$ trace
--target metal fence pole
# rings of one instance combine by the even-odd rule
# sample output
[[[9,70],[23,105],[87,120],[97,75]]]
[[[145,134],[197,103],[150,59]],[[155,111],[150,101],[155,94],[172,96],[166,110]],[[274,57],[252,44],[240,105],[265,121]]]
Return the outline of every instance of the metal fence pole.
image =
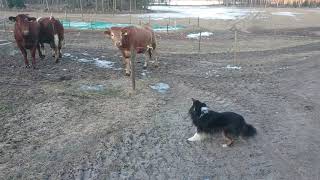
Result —
[[[201,40],[202,32],[200,31],[199,39],[198,46],[198,53],[200,53],[201,49]]]

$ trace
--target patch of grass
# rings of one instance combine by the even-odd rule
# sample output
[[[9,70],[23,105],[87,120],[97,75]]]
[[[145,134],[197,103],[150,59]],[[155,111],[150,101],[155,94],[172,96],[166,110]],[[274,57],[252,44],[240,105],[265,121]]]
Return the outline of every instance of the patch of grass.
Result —
[[[6,114],[4,113],[9,113],[13,112],[13,107],[10,105],[5,104],[1,103],[0,104],[0,113]]]
[[[98,98],[102,96],[115,97],[123,97],[123,91],[119,88],[121,87],[109,87],[105,89],[98,91],[91,91],[81,90],[75,87],[73,87],[65,90],[63,94],[66,95],[76,97],[83,99]]]

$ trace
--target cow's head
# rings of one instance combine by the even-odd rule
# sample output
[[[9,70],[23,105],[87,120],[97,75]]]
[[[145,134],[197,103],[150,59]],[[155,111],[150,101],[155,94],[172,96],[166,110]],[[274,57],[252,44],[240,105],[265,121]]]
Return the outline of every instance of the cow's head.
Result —
[[[107,37],[111,38],[111,39],[113,42],[114,46],[119,47],[123,46],[122,45],[122,41],[123,35],[121,30],[123,29],[120,27],[111,27],[109,30],[109,28],[104,31],[104,33]]]
[[[32,21],[36,21],[36,18],[34,17],[29,17],[28,15],[24,14],[20,14],[15,17],[11,16],[10,15],[9,20],[14,22],[16,23],[16,27],[19,28],[19,29],[24,36],[25,34],[25,36],[29,34],[29,30],[30,22]]]

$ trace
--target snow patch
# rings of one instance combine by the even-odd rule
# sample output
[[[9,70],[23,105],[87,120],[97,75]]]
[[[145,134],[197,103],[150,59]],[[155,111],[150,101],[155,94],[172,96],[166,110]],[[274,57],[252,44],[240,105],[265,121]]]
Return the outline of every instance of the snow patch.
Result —
[[[285,16],[296,17],[294,16],[298,15],[303,13],[299,13],[287,12],[275,12],[271,13],[272,15]]]
[[[169,90],[170,86],[168,84],[164,83],[156,83],[155,85],[151,86],[150,87],[154,90],[158,91],[160,93],[165,93]]]
[[[236,70],[240,70],[242,68],[239,66],[235,66],[227,65],[226,69]]]
[[[113,67],[115,63],[111,61],[101,59],[97,58],[88,57],[84,58],[78,58],[78,57],[73,55],[69,53],[64,53],[63,56],[66,57],[70,58],[72,60],[77,61],[83,63],[88,63],[93,64],[98,67],[101,68],[112,69],[116,70],[120,70],[123,68],[115,68]],[[89,54],[87,53],[82,53],[82,55],[89,56]]]
[[[199,39],[200,35],[200,33],[190,33],[192,34],[188,34],[187,37],[187,38],[194,39]],[[201,37],[208,37],[213,35],[213,33],[211,32],[201,32]]]
[[[261,12],[265,12],[263,11],[259,11],[250,9],[236,8],[221,7],[199,6],[150,6],[149,9],[155,11],[163,11],[165,12],[155,13],[149,13],[141,15],[138,15],[139,17],[146,18],[150,17],[152,19],[156,19],[158,20],[168,18],[170,17],[171,19],[178,18],[198,18],[198,17],[202,19],[220,19],[224,20],[241,19],[253,13]]]
[[[104,68],[112,68],[114,64],[115,63],[110,61],[104,60],[100,60],[98,59],[94,61],[94,63],[97,67]]]

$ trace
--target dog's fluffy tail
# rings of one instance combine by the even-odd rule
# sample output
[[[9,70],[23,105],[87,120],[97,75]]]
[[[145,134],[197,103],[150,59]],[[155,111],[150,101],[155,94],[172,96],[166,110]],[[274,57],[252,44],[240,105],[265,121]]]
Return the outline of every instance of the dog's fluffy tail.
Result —
[[[245,124],[242,129],[242,132],[241,132],[243,136],[247,137],[256,135],[257,133],[256,129],[251,125],[249,124]]]

